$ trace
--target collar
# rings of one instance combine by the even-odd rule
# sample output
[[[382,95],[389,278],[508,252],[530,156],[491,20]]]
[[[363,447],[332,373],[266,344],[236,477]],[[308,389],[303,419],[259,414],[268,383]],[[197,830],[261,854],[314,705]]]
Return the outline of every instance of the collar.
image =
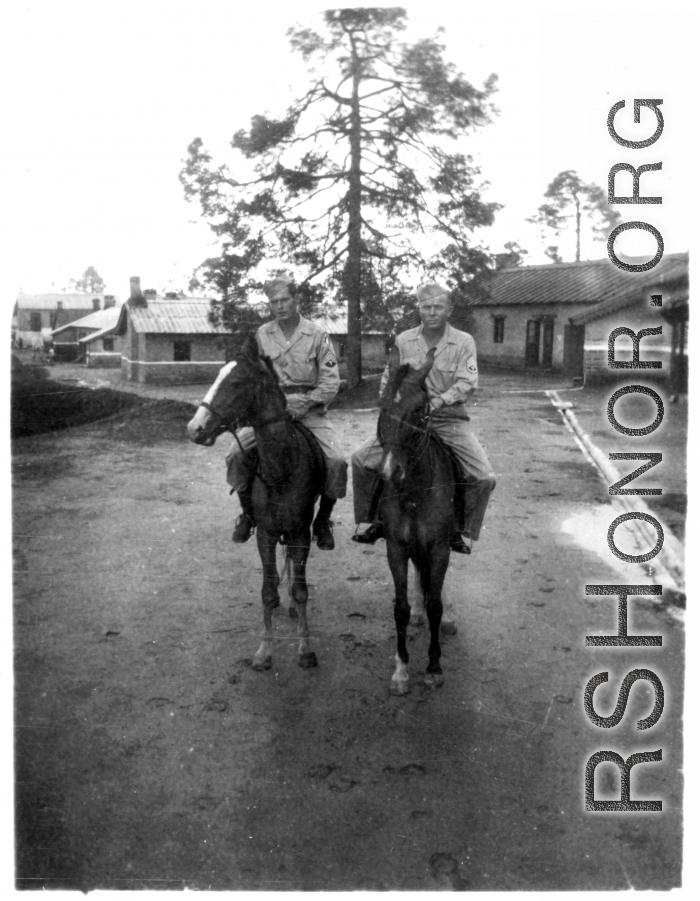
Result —
[[[456,340],[453,327],[447,322],[444,332],[435,348],[436,355],[448,344],[455,344]],[[415,336],[412,336],[411,340],[415,341],[419,341],[422,339],[423,331],[423,323],[416,330]],[[426,342],[421,341],[421,345]]]
[[[311,321],[300,316],[299,324],[289,339],[289,344],[279,323],[276,319],[264,326],[270,335],[285,349],[295,343],[301,335],[308,334],[314,330]]]

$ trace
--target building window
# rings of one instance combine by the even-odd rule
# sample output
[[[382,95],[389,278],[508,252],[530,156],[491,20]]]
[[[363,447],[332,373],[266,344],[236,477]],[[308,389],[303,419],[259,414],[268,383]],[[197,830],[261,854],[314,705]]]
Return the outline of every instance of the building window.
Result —
[[[37,332],[41,331],[42,326],[41,321],[41,312],[31,312],[30,315],[30,331]]]
[[[504,343],[505,317],[494,317],[493,322],[494,329],[493,334],[493,339],[494,343]]]
[[[176,340],[174,343],[174,362],[189,362],[191,359],[191,341]]]
[[[114,338],[103,338],[103,348],[105,352],[114,352]]]
[[[347,344],[346,340],[338,339],[337,343],[338,351],[338,360],[344,360],[346,356],[347,348]]]
[[[93,311],[99,311],[100,309],[100,299],[98,298],[93,298],[92,303],[93,307]]]

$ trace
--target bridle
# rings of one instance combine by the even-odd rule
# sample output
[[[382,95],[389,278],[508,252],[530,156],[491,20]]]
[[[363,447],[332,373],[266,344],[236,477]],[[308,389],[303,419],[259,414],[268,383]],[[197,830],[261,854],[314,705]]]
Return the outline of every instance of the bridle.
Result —
[[[249,459],[251,455],[243,446],[239,437],[238,432],[240,425],[245,424],[244,420],[254,402],[252,400],[240,416],[234,418],[224,417],[210,402],[201,401],[199,405],[209,411],[216,423],[211,437],[215,437],[227,430],[232,433],[245,459]],[[255,420],[255,428],[261,428],[279,422],[287,421],[292,422],[292,418],[286,407],[281,414],[275,414]],[[259,456],[256,463],[256,474],[268,488],[272,487],[287,476],[282,476],[278,479],[270,482],[263,478],[260,468]]]
[[[248,410],[252,404],[239,416],[234,418],[230,418],[223,415],[210,403],[204,400],[199,402],[199,406],[206,408],[216,421],[217,435],[227,430],[231,432],[235,435],[236,431],[244,419]],[[281,414],[273,415],[256,422],[256,426],[262,427],[291,418],[286,408]]]
[[[382,410],[382,414],[395,421],[400,423],[401,427],[409,429],[420,433],[421,439],[416,445],[412,445],[394,441],[390,442],[393,446],[409,451],[414,455],[419,461],[429,446],[431,435],[431,431],[430,424],[432,413],[429,409],[429,402],[426,394],[426,396],[420,420],[421,425],[414,425],[403,418],[397,416],[387,411],[386,409]],[[377,423],[377,437],[380,443],[384,447],[384,442],[381,432],[381,425],[382,415],[380,414]],[[428,412],[424,411],[428,408]]]

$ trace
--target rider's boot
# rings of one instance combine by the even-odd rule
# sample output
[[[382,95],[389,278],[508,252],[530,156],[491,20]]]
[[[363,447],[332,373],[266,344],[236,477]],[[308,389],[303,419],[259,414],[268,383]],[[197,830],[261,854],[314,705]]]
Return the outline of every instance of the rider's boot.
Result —
[[[463,539],[461,532],[457,530],[454,533],[450,541],[450,548],[453,552],[470,555],[472,551],[471,542],[471,536],[467,535],[470,544],[466,544]]]
[[[450,543],[451,551],[463,554],[471,554],[471,534],[467,531],[461,531],[458,527],[453,534]],[[455,509],[455,519],[458,526],[464,526],[465,522],[465,508],[464,487],[463,483],[458,483],[455,487],[454,505]],[[468,539],[468,544],[463,541],[462,534],[466,535]]]
[[[249,540],[255,528],[255,523],[253,507],[252,496],[248,490],[243,489],[238,492],[241,505],[242,511],[236,522],[232,537],[233,543],[243,543]]]
[[[318,549],[332,550],[336,547],[333,534],[332,523],[330,516],[337,500],[322,494],[318,512],[313,524],[312,533],[317,542]]]

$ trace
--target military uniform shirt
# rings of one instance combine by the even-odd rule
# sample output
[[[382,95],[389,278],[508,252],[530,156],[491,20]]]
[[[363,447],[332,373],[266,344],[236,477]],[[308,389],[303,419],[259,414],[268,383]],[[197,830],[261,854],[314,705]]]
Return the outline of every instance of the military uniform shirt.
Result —
[[[468,419],[465,402],[466,398],[478,385],[478,373],[475,342],[471,335],[456,329],[447,324],[443,335],[435,348],[434,363],[426,378],[426,389],[430,399],[440,397],[446,406],[435,412],[435,416],[443,415],[452,418]],[[408,363],[415,370],[425,364],[429,349],[422,335],[423,325],[403,332],[396,339],[396,346],[400,352],[400,364]],[[388,366],[382,377],[380,392],[383,392],[388,379]]]
[[[312,403],[327,406],[338,393],[340,382],[335,352],[327,334],[319,325],[300,317],[300,322],[288,341],[276,320],[261,326],[257,333],[257,342],[261,353],[270,358],[283,388],[298,387],[301,394]]]

